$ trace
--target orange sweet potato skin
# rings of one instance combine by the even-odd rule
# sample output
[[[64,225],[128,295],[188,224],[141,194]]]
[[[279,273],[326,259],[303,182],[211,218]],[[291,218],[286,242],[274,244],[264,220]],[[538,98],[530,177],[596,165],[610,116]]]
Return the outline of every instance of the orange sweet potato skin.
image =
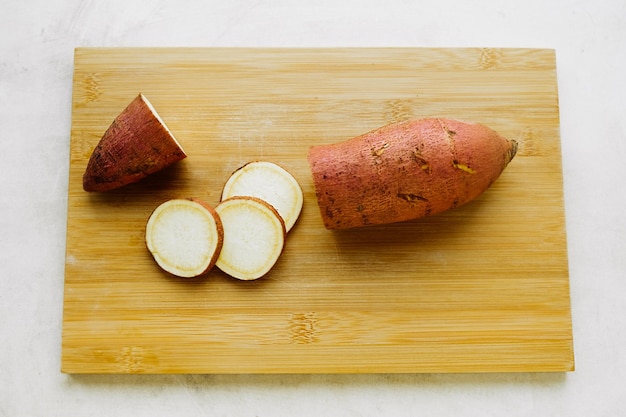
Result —
[[[463,205],[480,195],[497,179],[516,153],[517,143],[502,137],[494,131],[482,125],[441,118],[430,118],[393,123],[341,143],[311,147],[308,156],[321,215],[326,229],[341,229],[405,221],[435,214]]]
[[[142,95],[139,95],[118,115],[104,134],[92,153],[83,176],[83,190],[91,192],[96,191],[100,192],[109,191],[136,182],[186,157],[185,153],[167,129],[152,111]]]

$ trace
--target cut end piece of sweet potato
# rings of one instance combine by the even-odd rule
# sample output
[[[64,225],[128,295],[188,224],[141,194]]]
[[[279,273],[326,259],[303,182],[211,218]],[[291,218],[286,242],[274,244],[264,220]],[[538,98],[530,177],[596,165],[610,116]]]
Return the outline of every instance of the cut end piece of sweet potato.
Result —
[[[245,196],[237,196],[222,201],[215,208],[223,223],[224,229],[224,241],[222,249],[216,263],[217,267],[228,275],[241,280],[254,280],[260,278],[270,271],[280,256],[284,248],[286,233],[284,221],[275,208],[265,201],[255,197]]]
[[[301,212],[303,204],[303,193],[300,185],[294,177],[287,170],[275,163],[266,161],[250,162],[239,168],[233,173],[223,187],[221,199],[225,200],[235,196],[250,196],[259,198],[271,204],[278,212],[284,220],[287,232],[294,226]]]
[[[146,244],[158,265],[164,270],[176,276],[187,278],[195,277],[206,273],[215,265],[223,244],[224,231],[221,220],[217,213],[211,206],[197,199],[173,199],[162,204],[155,209],[148,220],[146,228]]]
[[[114,120],[95,148],[89,160],[83,176],[83,187],[85,191],[94,192],[109,191],[136,182],[185,158],[186,154],[180,145],[154,108],[143,94],[139,94]]]

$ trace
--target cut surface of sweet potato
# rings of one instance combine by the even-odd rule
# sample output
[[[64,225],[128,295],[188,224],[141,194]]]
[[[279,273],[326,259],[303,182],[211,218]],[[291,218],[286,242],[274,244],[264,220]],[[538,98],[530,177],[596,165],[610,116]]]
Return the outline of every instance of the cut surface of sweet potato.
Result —
[[[154,108],[143,94],[139,94],[114,120],[92,152],[83,176],[83,187],[85,191],[93,192],[97,191],[101,192],[108,191],[136,182],[185,158],[186,154],[180,145]]]
[[[251,196],[259,198],[269,203],[279,212],[285,223],[286,230],[290,231],[296,222],[301,212],[303,204],[303,193],[299,183],[287,170],[273,162],[263,161],[254,161],[246,164],[234,172],[223,187],[221,200],[236,196]]]
[[[224,243],[220,254],[216,262],[216,266],[228,275],[241,280],[252,280],[257,279],[269,272],[279,258],[284,248],[286,233],[284,221],[275,208],[263,200],[255,197],[247,196],[243,197],[232,197],[221,202],[215,208],[222,221],[224,228]]]
[[[165,202],[155,209],[148,220],[146,228],[146,244],[158,265],[164,270],[176,276],[187,278],[199,276],[210,270],[214,266],[222,247],[224,234],[221,220],[215,210],[207,204],[199,200],[193,199],[174,199]]]

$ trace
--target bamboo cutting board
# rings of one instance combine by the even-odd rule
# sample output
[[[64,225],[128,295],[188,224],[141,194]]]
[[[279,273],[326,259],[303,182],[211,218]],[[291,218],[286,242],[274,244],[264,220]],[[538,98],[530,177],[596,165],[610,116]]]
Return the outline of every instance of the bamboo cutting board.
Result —
[[[555,54],[551,49],[116,49],[80,48],[75,51],[62,352],[62,371],[69,373],[329,373],[571,371],[574,367],[563,196]],[[323,228],[305,155],[310,145],[339,142],[394,121],[430,115],[480,122],[521,143],[518,155],[488,191],[472,203],[440,215],[401,224],[332,232]],[[238,282],[215,269],[201,279],[175,279],[160,271],[144,246],[144,225],[152,210],[165,199],[196,196],[215,206],[223,184],[234,169],[255,158],[274,161],[291,171],[302,185],[306,201],[300,219],[288,237],[284,254],[268,276],[253,282]],[[116,115],[140,92],[147,96],[190,157],[141,182],[110,193],[94,194],[82,191],[82,175],[93,148]]]

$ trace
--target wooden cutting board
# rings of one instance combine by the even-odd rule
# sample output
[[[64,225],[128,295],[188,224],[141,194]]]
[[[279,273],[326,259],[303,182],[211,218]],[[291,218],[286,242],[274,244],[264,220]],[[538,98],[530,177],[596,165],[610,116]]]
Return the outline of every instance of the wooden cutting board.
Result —
[[[574,370],[560,146],[557,83],[554,51],[534,49],[217,49],[117,49],[80,48],[75,51],[61,371],[69,373],[353,373],[567,371]],[[332,232],[323,228],[305,155],[310,145],[342,141],[393,121],[430,116],[439,116],[480,122],[521,143],[519,153],[497,182],[476,201],[441,215],[402,224]],[[301,217],[289,235],[283,256],[268,276],[253,282],[238,282],[215,269],[201,279],[176,279],[160,271],[144,246],[144,225],[153,208],[168,198],[193,196],[217,205],[222,186],[232,171],[246,162],[258,159],[274,161],[289,169],[302,185],[306,201]],[[116,115],[140,92],[146,95],[189,155],[186,160],[141,182],[110,193],[95,194],[82,191],[82,176],[90,153]]]

